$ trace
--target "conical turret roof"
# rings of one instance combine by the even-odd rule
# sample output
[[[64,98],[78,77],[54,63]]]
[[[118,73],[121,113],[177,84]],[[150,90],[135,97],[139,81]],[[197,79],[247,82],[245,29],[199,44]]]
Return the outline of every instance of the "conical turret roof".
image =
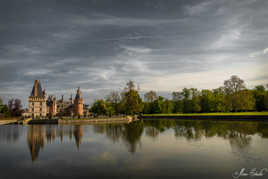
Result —
[[[82,93],[81,95],[80,86],[77,90],[76,96],[75,99],[79,99],[82,98]]]

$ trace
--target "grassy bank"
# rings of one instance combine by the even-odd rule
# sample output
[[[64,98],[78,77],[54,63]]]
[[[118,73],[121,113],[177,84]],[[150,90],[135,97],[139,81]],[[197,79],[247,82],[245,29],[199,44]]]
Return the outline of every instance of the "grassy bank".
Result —
[[[242,115],[247,116],[268,116],[268,111],[266,112],[236,112],[220,113],[221,112],[217,113],[181,113],[165,114],[143,114],[143,116],[244,116]]]

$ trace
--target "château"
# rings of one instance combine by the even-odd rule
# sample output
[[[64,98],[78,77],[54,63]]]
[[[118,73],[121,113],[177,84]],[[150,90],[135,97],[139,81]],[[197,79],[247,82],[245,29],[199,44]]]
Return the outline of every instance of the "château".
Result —
[[[47,97],[46,91],[42,89],[41,84],[39,80],[35,80],[31,93],[29,97],[29,115],[33,118],[42,118],[60,116],[79,116],[88,115],[87,105],[84,105],[84,102],[82,97],[82,93],[79,86],[77,90],[75,98],[73,100],[72,96],[72,94],[68,100],[64,100],[64,96],[62,95],[61,99],[57,100],[55,96],[51,95]]]

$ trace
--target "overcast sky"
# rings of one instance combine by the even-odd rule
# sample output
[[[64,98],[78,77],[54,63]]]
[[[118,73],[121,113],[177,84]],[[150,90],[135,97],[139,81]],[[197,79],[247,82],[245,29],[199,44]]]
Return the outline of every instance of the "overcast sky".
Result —
[[[16,97],[21,98],[26,105],[35,79],[39,79],[49,95],[57,95],[64,94],[66,98],[80,85],[86,102],[90,103],[95,99],[106,96],[109,91],[122,89],[127,80],[133,80],[139,84],[141,91],[154,90],[165,96],[184,87],[207,88],[216,88],[222,85],[224,80],[228,79],[231,75],[237,75],[246,81],[247,87],[252,88],[255,84],[268,84],[268,0],[209,0],[205,1],[177,0],[42,0],[2,0],[0,7],[0,94],[7,102],[7,98]]]

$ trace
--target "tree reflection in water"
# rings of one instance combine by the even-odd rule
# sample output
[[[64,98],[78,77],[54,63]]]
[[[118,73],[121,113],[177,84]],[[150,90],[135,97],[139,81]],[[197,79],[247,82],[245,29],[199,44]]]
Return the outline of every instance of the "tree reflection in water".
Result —
[[[0,125],[0,142],[5,142],[10,143],[18,141],[21,136],[22,136],[23,130],[22,128],[17,125]]]
[[[162,120],[147,120],[143,121],[137,121],[130,124],[118,124],[96,125],[92,126],[94,133],[105,135],[107,139],[108,139],[114,143],[122,142],[130,153],[135,153],[137,149],[137,146],[141,146],[141,139],[143,135],[155,140],[162,133],[168,130],[173,131],[176,138],[184,138],[188,141],[198,141],[204,138],[220,137],[229,141],[231,148],[234,153],[245,154],[247,153],[252,141],[252,135],[256,134],[263,138],[268,138],[268,123],[248,122],[228,122],[206,121]],[[71,142],[74,138],[77,149],[78,149],[82,143],[83,135],[88,132],[83,130],[89,126],[77,125],[29,125],[27,133],[27,141],[32,158],[33,161],[37,159],[40,149],[44,148],[45,144],[51,143],[57,139],[62,142],[65,138]],[[0,140],[4,137],[11,140],[15,140],[18,135],[14,127],[12,133],[15,137],[10,137],[10,135],[4,132],[0,133]]]
[[[130,124],[117,124],[99,125],[95,125],[94,127],[94,131],[97,133],[105,134],[107,137],[109,139],[115,143],[119,142],[121,140],[127,147],[129,152],[134,153],[136,150],[137,145],[140,144],[140,140],[143,132],[144,126],[142,121],[138,121],[140,122],[134,122]]]
[[[169,120],[170,121],[164,120],[155,120],[149,122],[145,121],[146,131],[149,130],[146,134],[150,136],[157,137],[159,133],[168,129],[174,130],[175,137],[182,137],[190,141],[199,141],[203,137],[207,138],[211,138],[215,136],[220,137],[229,141],[232,153],[241,158],[248,160],[259,159],[256,157],[252,157],[250,148],[252,140],[252,136],[256,134],[264,138],[268,138],[268,123],[248,122],[233,122],[225,121],[227,122],[220,121],[222,122],[216,121],[185,121],[179,120],[181,121]]]

